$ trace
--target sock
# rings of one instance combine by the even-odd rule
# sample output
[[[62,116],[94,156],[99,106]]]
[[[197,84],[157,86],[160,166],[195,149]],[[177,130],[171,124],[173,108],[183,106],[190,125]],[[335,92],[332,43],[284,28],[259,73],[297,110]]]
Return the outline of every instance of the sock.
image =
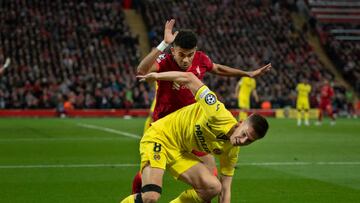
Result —
[[[216,178],[218,175],[218,171],[216,167],[213,169],[213,174]]]
[[[308,124],[309,120],[309,113],[310,115],[309,110],[305,110],[304,116],[305,122],[307,122]]]
[[[177,198],[171,201],[170,203],[190,203],[188,202],[195,203],[204,203],[204,202],[198,195],[194,189],[188,189],[180,194]]]
[[[140,193],[141,192],[142,182],[141,174],[139,171],[135,176],[133,180],[132,187],[132,194]]]
[[[122,200],[120,203],[134,203],[135,201],[135,195],[133,194],[129,196]]]
[[[302,113],[301,110],[298,109],[297,112],[297,121],[299,125],[301,122]]]
[[[319,114],[318,121],[321,122],[322,120],[322,115],[323,113],[321,109],[319,112]]]

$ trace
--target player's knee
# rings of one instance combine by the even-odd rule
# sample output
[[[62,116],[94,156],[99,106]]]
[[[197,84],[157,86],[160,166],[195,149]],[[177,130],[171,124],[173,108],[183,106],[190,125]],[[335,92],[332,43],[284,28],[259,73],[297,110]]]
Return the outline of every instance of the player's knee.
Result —
[[[142,196],[142,202],[147,203],[154,203],[158,201],[161,195],[162,189],[160,186],[153,184],[149,184],[142,187],[142,193],[141,198]]]
[[[212,198],[218,195],[219,193],[220,195],[221,189],[221,183],[217,180],[219,179],[213,178],[211,179],[213,180],[211,180],[206,183],[206,187],[204,189],[204,194],[202,194],[206,197],[210,197]]]
[[[159,193],[155,192],[144,192],[146,193],[142,193],[142,202],[145,203],[155,203],[159,200],[161,195]]]

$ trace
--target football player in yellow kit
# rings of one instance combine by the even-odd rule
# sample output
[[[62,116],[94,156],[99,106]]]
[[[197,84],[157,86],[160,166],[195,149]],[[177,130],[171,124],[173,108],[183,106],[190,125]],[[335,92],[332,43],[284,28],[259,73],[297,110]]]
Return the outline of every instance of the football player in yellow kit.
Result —
[[[151,126],[145,133],[140,142],[141,167],[142,175],[142,188],[141,193],[130,195],[120,202],[124,203],[145,202],[157,202],[160,197],[162,189],[162,182],[165,169],[169,170],[174,177],[192,186],[192,189],[187,190],[180,194],[172,203],[205,202],[210,202],[215,196],[219,195],[219,202],[222,203],[230,202],[231,196],[231,184],[235,166],[238,159],[239,146],[245,146],[265,136],[268,129],[268,124],[265,118],[257,114],[253,114],[243,122],[237,122],[233,116],[217,98],[215,94],[211,91],[193,73],[187,72],[173,72],[151,73],[138,77],[149,82],[156,80],[162,80],[173,81],[187,88],[195,95],[196,103],[190,105],[182,108],[154,122]],[[201,161],[198,157],[191,153],[192,149],[212,154],[220,159],[220,175],[219,179],[211,174],[211,173]]]
[[[303,80],[299,83],[298,84],[296,88],[297,92],[297,100],[296,104],[297,112],[297,125],[300,126],[301,124],[302,117],[304,117],[304,122],[306,126],[310,125],[309,120],[309,112],[310,108],[309,99],[309,95],[311,91],[311,85],[307,83],[306,79],[301,79]]]
[[[240,110],[239,115],[239,120],[243,121],[244,120],[246,119],[248,114],[247,113],[246,111],[250,109],[250,101],[251,93],[254,97],[256,102],[260,101],[259,100],[256,90],[256,82],[254,78],[246,77],[242,77],[240,81],[238,83],[236,87],[236,94],[238,94],[238,105]]]

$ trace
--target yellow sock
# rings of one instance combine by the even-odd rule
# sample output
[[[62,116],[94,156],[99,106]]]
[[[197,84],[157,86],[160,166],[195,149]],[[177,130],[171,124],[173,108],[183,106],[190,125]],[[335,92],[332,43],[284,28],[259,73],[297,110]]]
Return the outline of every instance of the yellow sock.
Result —
[[[198,195],[194,189],[188,189],[180,194],[177,198],[171,201],[170,203],[202,203],[204,202]]]
[[[307,123],[309,120],[309,113],[310,115],[309,110],[306,110],[304,114],[304,118]]]
[[[300,122],[301,122],[302,113],[301,110],[298,110],[297,113],[297,121]]]
[[[239,114],[239,120],[242,121],[246,120],[247,116],[247,112],[240,111]]]
[[[135,195],[133,194],[129,196],[122,200],[120,203],[134,203],[135,201],[135,197],[136,193]]]

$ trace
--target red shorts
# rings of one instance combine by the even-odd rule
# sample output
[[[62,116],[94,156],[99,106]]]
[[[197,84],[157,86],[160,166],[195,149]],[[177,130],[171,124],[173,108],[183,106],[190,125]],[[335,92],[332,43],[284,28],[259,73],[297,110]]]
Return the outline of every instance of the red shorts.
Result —
[[[321,100],[320,103],[319,108],[322,110],[329,110],[327,109],[331,108],[331,101],[329,100]]]
[[[208,153],[203,152],[194,150],[192,150],[192,153],[197,156],[200,157],[202,157],[208,154]]]

